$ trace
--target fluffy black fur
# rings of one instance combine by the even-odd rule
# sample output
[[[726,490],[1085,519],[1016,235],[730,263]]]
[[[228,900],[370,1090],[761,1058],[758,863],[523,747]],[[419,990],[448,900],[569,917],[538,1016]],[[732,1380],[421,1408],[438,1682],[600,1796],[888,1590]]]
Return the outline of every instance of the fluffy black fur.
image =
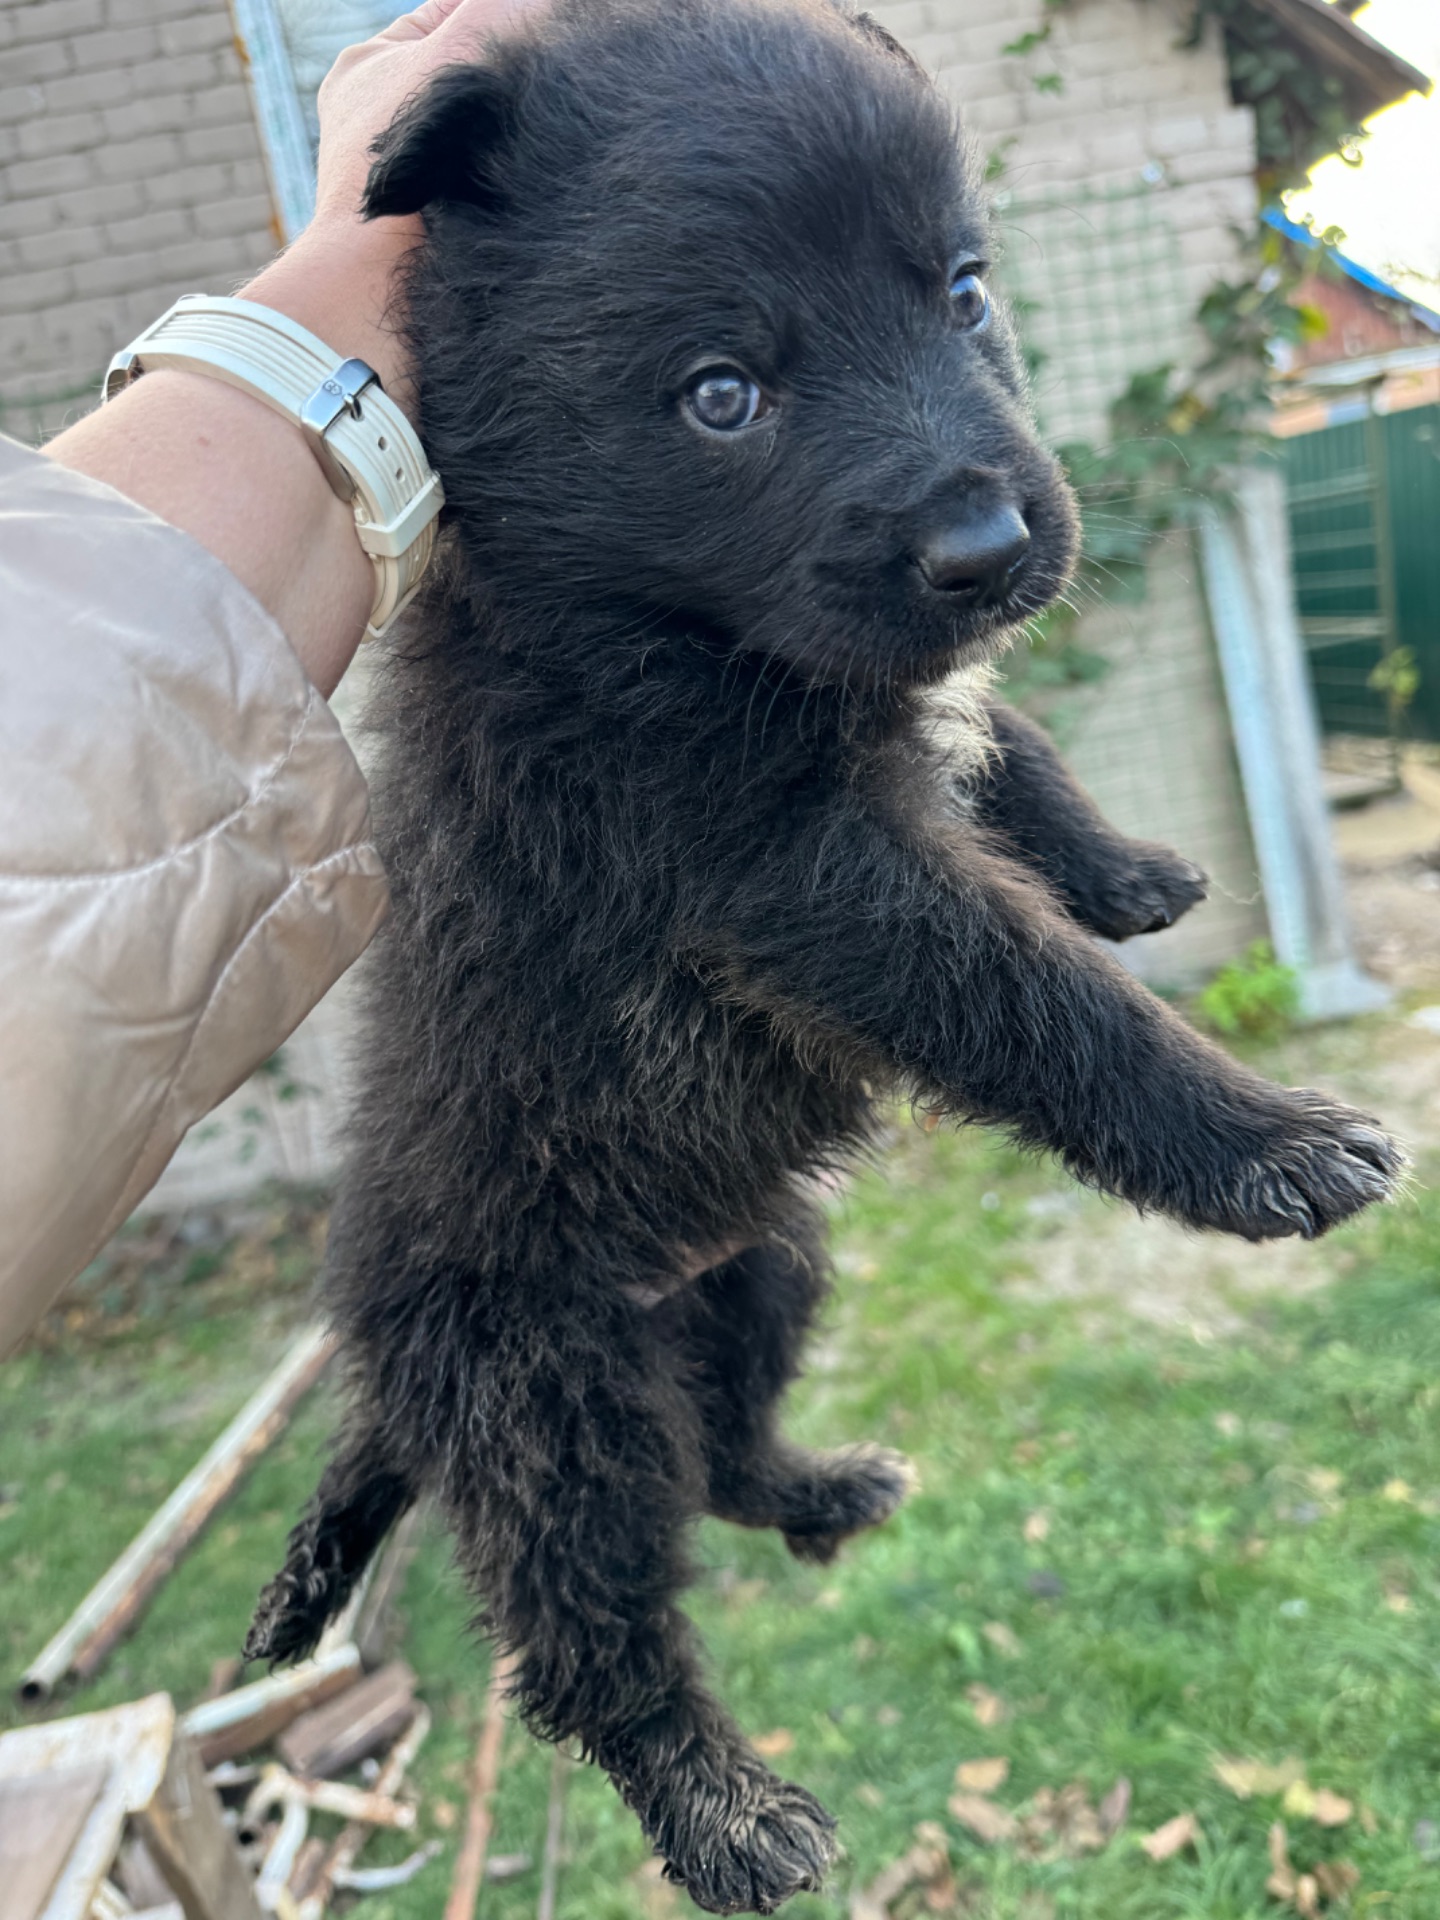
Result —
[[[540,1735],[576,1738],[612,1778],[691,1897],[714,1912],[767,1911],[825,1874],[834,1823],[807,1793],[772,1776],[707,1689],[680,1599],[687,1525],[701,1511],[780,1531],[810,1560],[892,1513],[909,1483],[904,1460],[871,1447],[815,1456],[783,1441],[774,1420],[826,1283],[808,1181],[866,1148],[877,1098],[898,1091],[1060,1155],[1080,1179],[1186,1222],[1251,1236],[1317,1233],[1387,1192],[1398,1156],[1372,1123],[1313,1094],[1267,1085],[1201,1040],[1093,943],[1162,926],[1201,897],[1202,875],[1170,852],[1114,835],[1026,722],[973,700],[958,761],[933,710],[944,677],[984,660],[1061,586],[1074,554],[1074,511],[1055,464],[1034,439],[1007,324],[966,325],[947,289],[991,244],[971,169],[941,98],[882,34],[818,0],[582,0],[487,67],[447,73],[391,130],[370,182],[372,213],[425,209],[428,236],[407,290],[427,441],[451,503],[442,564],[388,671],[377,804],[395,905],[373,965],[366,1076],[326,1280],[354,1380],[348,1430],[254,1623],[249,1653],[281,1659],[311,1647],[396,1515],[423,1489],[440,1499],[488,1631],[519,1652],[518,1701]],[[1029,526],[1029,555],[987,595],[936,589],[916,562],[928,544],[1013,508]],[[739,366],[774,404],[741,432],[707,432],[686,409],[698,368]]]

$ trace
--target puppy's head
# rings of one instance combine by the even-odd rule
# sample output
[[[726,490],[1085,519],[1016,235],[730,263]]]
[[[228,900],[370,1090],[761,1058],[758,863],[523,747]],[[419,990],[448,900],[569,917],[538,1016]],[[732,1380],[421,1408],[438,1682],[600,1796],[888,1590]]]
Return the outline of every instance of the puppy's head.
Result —
[[[652,649],[670,637],[777,656],[807,679],[865,685],[925,682],[988,653],[1059,590],[1074,558],[1075,513],[1056,464],[1034,438],[1010,327],[986,280],[993,245],[970,162],[939,94],[878,27],[821,0],[573,0],[534,39],[498,50],[494,65],[449,71],[412,105],[382,142],[366,198],[371,215],[426,210],[429,239],[410,291],[427,441],[445,482],[462,548],[489,592],[540,614],[556,648],[594,644],[597,608],[609,633]]]

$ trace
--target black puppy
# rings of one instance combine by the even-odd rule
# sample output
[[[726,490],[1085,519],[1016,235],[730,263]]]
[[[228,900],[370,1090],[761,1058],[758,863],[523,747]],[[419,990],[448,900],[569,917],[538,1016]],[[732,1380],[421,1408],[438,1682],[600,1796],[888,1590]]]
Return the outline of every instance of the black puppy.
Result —
[[[380,714],[388,756],[377,794],[395,909],[374,964],[366,1077],[328,1265],[328,1298],[354,1377],[348,1430],[253,1626],[250,1654],[285,1658],[311,1646],[396,1516],[424,1489],[440,1500],[488,1631],[519,1653],[518,1702],[541,1736],[577,1738],[618,1787],[690,1896],[712,1911],[769,1910],[825,1873],[834,1822],[807,1793],[772,1776],[704,1685],[681,1595],[687,1525],[701,1511],[782,1531],[797,1554],[819,1560],[902,1499],[905,1462],[875,1448],[811,1455],[784,1442],[774,1420],[825,1283],[806,1177],[846,1161],[872,1137],[876,1098],[899,1090],[1058,1154],[1082,1180],[1186,1222],[1256,1236],[1317,1233],[1388,1191],[1398,1155],[1371,1123],[1312,1094],[1267,1085],[1200,1040],[1089,939],[1162,925],[1200,896],[1193,867],[1106,829],[1032,727],[971,693],[965,715],[937,725],[934,692],[953,671],[982,662],[1060,589],[1075,552],[1074,511],[1054,461],[1034,440],[1011,334],[985,287],[991,240],[970,168],[941,98],[880,30],[819,0],[583,0],[486,68],[445,74],[388,135],[368,188],[371,213],[426,211],[408,302],[427,441],[451,502],[444,561],[391,664]]]

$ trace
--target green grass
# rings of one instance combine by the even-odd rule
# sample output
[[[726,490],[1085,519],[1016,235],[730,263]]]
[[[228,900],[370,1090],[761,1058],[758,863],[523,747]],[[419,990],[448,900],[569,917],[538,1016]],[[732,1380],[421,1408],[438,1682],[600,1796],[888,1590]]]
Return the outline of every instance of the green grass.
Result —
[[[840,1290],[790,1426],[816,1444],[870,1436],[904,1447],[920,1465],[923,1488],[895,1522],[823,1571],[797,1567],[773,1538],[707,1525],[694,1605],[721,1689],[751,1732],[792,1736],[780,1765],[839,1813],[845,1856],[826,1895],[794,1902],[794,1920],[843,1915],[851,1890],[907,1849],[918,1820],[947,1824],[959,1890],[948,1912],[1008,1920],[1256,1920],[1282,1912],[1264,1891],[1274,1799],[1237,1800],[1212,1774],[1217,1755],[1304,1759],[1310,1780],[1354,1801],[1356,1816],[1337,1830],[1288,1820],[1297,1866],[1345,1856],[1362,1875],[1348,1912],[1420,1920],[1440,1915],[1440,1869],[1416,1850],[1415,1823],[1440,1818],[1440,1584],[1440,1283],[1440,1198],[1425,1191],[1350,1230],[1345,1284],[1301,1301],[1251,1301],[1244,1336],[1206,1346],[1063,1303],[1039,1304],[1012,1284],[1043,1270],[1054,1176],[978,1135],[905,1133],[890,1159],[837,1209]],[[99,1269],[41,1346],[0,1373],[0,1648],[16,1674],[277,1356],[303,1312],[313,1223],[278,1211],[231,1246],[131,1260],[120,1280]],[[164,1686],[187,1702],[240,1638],[252,1600],[313,1477],[329,1412],[320,1395],[253,1475],[97,1682],[64,1701],[76,1711]],[[405,1648],[437,1720],[415,1778],[448,1852],[409,1887],[365,1902],[367,1920],[429,1920],[443,1897],[479,1715],[485,1669],[441,1540],[429,1539],[407,1586]],[[1045,1860],[979,1846],[945,1814],[956,1762],[988,1754],[1008,1758],[1007,1806],[1078,1780],[1097,1798],[1122,1774],[1134,1783],[1130,1826],[1101,1854]],[[690,1910],[640,1871],[646,1850],[603,1779],[579,1770],[570,1781],[563,1920],[618,1920]],[[549,1757],[514,1729],[508,1739],[494,1850],[539,1855]],[[1188,1809],[1203,1829],[1199,1849],[1155,1866],[1137,1836]],[[535,1873],[484,1893],[484,1920],[517,1920],[535,1905]],[[1000,1695],[1008,1717],[979,1727],[970,1688]],[[398,1858],[410,1842],[375,1841],[365,1859]]]

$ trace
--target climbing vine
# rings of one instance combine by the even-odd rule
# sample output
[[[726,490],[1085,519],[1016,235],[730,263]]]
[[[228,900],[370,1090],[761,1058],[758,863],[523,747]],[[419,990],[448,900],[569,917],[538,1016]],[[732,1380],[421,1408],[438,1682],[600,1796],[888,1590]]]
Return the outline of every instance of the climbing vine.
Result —
[[[1346,102],[1340,80],[1322,72],[1286,39],[1278,22],[1246,0],[1197,0],[1186,44],[1198,46],[1208,18],[1216,18],[1222,32],[1232,92],[1237,102],[1251,106],[1255,113],[1258,179],[1269,198],[1303,183],[1312,165],[1323,156],[1336,152],[1350,164],[1359,164],[1363,132]]]

